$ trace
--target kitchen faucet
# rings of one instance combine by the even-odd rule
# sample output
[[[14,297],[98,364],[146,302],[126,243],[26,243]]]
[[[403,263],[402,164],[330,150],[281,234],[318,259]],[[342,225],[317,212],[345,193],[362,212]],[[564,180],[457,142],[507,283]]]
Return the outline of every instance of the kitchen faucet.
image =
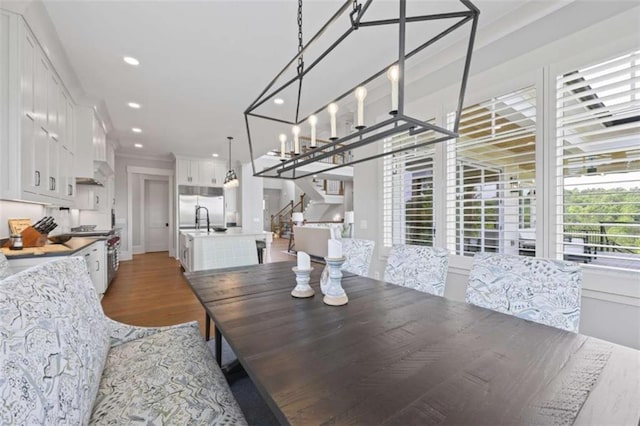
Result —
[[[209,212],[207,208],[203,206],[196,206],[195,221],[196,229],[200,229],[199,217],[199,213],[201,209],[204,209],[206,213],[207,225],[207,233],[210,233],[210,221]]]

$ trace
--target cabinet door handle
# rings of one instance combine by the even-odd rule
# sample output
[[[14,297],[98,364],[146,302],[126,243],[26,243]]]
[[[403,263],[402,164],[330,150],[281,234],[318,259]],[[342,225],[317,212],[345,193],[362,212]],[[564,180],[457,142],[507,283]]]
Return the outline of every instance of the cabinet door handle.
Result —
[[[32,114],[28,112],[24,114],[26,115],[26,117],[33,121],[34,121],[34,118]]]
[[[35,187],[40,186],[41,182],[40,176],[40,172],[36,170],[35,173]]]
[[[68,184],[68,195],[71,196],[73,195],[73,186],[70,184]]]
[[[99,271],[100,269],[100,263],[97,259],[96,261],[96,271]]]
[[[56,179],[55,177],[52,178],[53,186],[53,190],[55,191],[57,186]]]
[[[96,204],[99,204],[99,196],[96,195]]]
[[[49,177],[49,190],[52,191],[53,191],[53,177]]]

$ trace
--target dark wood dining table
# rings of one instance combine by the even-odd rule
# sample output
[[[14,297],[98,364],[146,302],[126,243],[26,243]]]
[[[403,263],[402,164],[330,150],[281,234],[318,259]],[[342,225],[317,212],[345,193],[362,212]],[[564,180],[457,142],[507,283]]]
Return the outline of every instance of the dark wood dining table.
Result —
[[[295,299],[289,294],[295,286],[294,261],[184,274],[214,324],[218,343],[223,336],[281,424],[420,424],[492,425],[503,424],[569,424],[638,425],[640,420],[640,351],[579,334],[568,332],[478,307],[360,276],[345,273],[342,282],[350,303],[339,307],[324,305],[318,283],[323,265],[315,264],[310,281],[317,294],[310,299]]]

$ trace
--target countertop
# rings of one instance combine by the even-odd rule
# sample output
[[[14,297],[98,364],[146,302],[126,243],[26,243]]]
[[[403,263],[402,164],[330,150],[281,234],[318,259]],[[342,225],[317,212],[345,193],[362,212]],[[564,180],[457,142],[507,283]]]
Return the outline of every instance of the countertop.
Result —
[[[206,229],[194,230],[181,230],[180,232],[185,235],[195,238],[214,238],[229,237],[252,236],[266,236],[272,233],[265,231],[246,231],[239,227],[232,227],[234,228],[229,228],[224,232],[214,232],[213,228],[209,234]]]
[[[2,248],[2,253],[6,256],[8,260],[33,258],[48,257],[67,256],[72,255],[97,241],[106,240],[106,237],[93,237],[89,238],[79,237],[73,237],[70,240],[63,244],[48,244],[42,247],[32,248],[26,248],[22,250],[11,250],[7,248]]]

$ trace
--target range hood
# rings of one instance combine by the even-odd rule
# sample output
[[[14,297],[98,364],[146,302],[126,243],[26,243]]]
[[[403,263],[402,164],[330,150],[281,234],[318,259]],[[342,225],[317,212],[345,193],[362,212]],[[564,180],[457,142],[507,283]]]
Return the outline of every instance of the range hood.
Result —
[[[94,161],[94,175],[89,177],[76,177],[76,185],[85,185],[104,186],[104,183],[108,178],[114,174],[112,169],[107,162],[99,161]]]

